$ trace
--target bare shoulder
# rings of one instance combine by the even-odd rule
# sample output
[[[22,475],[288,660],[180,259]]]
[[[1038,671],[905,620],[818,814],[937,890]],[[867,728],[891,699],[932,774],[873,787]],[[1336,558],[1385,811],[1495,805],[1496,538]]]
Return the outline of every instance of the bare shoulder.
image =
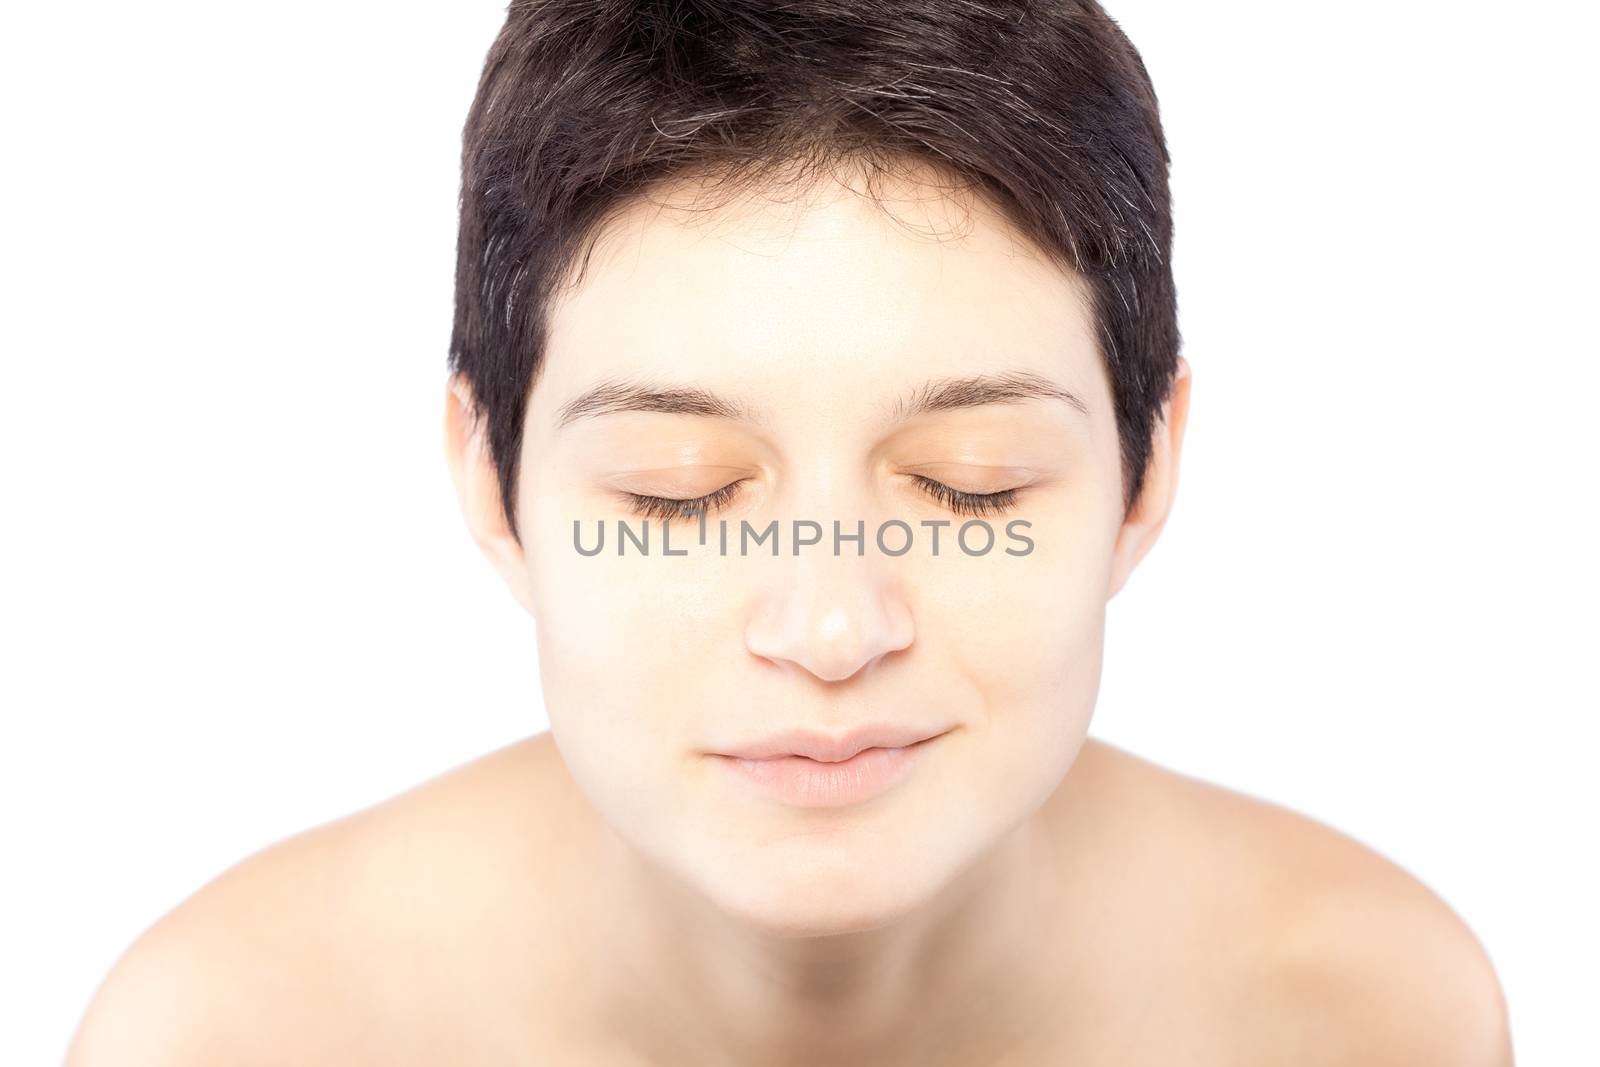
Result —
[[[153,923],[116,961],[77,1028],[67,1058],[68,1067],[212,1064],[465,1062],[471,1057],[460,1036],[472,1032],[491,1044],[504,1030],[504,1018],[472,1017],[476,1004],[503,1005],[531,979],[495,964],[536,939],[537,896],[510,907],[508,897],[529,885],[560,832],[560,820],[544,817],[552,746],[546,733],[478,757],[368,808],[269,845],[231,866]],[[428,1021],[447,1021],[431,1048]],[[497,983],[496,998],[474,997],[487,983]]]
[[[1384,856],[1337,830],[1279,805],[1172,771],[1103,742],[1095,742],[1088,772],[1143,815],[1144,830],[1155,835],[1173,868],[1191,889],[1175,921],[1197,957],[1188,961],[1191,973],[1205,976],[1215,1007],[1239,1042],[1226,1053],[1228,1063],[1510,1067],[1512,1060],[1506,1002],[1498,978],[1482,944],[1460,916],[1420,880]]]

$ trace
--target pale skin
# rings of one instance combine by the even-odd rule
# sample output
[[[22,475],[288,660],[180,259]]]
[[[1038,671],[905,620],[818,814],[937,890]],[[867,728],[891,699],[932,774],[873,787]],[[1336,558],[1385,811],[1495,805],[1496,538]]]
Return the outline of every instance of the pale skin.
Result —
[[[747,198],[691,222],[673,206],[641,205],[610,224],[582,285],[562,296],[526,419],[514,538],[464,381],[446,391],[445,452],[471,535],[538,626],[539,670],[552,729],[434,778],[395,798],[260,850],[163,915],[120,959],[87,1012],[67,1059],[74,1066],[196,1063],[726,1065],[1388,1064],[1502,1067],[1512,1062],[1504,999],[1482,945],[1437,895],[1390,861],[1308,817],[1156,766],[1087,735],[1099,681],[1105,607],[1155,542],[1174,502],[1192,375],[1184,362],[1155,432],[1142,496],[1124,510],[1112,396],[1079,282],[1036,255],[985,205],[907,176],[879,190],[894,217],[846,184],[821,184],[802,199]],[[828,520],[963,520],[912,475],[978,494],[1017,489],[1014,508],[987,521],[1030,520],[1031,555],[842,554],[583,558],[573,549],[572,520],[632,520],[623,493],[687,499],[740,483],[711,521]],[[907,780],[863,805],[801,810],[755,799],[714,765],[716,747],[796,724],[841,729],[875,717],[949,729]],[[598,383],[620,380],[703,390],[733,401],[737,413],[593,410],[561,425],[566,406]],[[1082,402],[1037,396],[895,416],[926,382],[1005,375],[1048,381]]]

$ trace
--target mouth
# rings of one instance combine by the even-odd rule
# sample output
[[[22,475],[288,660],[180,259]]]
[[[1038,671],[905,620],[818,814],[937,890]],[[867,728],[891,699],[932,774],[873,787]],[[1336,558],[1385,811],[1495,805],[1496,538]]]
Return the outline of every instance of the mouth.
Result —
[[[926,752],[946,731],[904,744],[858,747],[844,758],[820,759],[791,752],[755,758],[718,753],[717,761],[730,769],[741,781],[769,799],[794,807],[828,807],[862,803],[889,791],[909,777]],[[825,754],[838,755],[838,747]]]
[[[764,760],[770,758],[792,756],[804,757],[817,762],[839,764],[847,762],[863,751],[876,748],[889,749],[907,748],[948,731],[948,727],[928,728],[892,723],[876,723],[859,726],[841,734],[833,734],[806,728],[788,730],[723,750],[719,754],[746,760]]]

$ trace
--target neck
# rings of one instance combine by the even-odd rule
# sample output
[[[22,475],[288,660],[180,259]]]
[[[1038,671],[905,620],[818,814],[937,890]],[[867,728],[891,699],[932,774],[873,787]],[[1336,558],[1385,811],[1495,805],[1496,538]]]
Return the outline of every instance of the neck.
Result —
[[[587,963],[598,995],[599,1026],[652,1063],[870,1065],[881,1067],[939,1062],[991,1062],[1038,1034],[1060,1008],[1058,944],[1061,882],[1053,841],[1042,811],[1007,834],[932,897],[872,928],[805,937],[754,927],[718,909],[703,896],[600,825],[605,841],[587,914],[605,919],[584,937],[592,947]]]

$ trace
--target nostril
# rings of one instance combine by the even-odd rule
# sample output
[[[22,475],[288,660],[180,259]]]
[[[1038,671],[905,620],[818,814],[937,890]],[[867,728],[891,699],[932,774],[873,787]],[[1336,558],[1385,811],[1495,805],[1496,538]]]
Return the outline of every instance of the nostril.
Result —
[[[823,681],[842,681],[877,666],[887,654],[910,647],[914,633],[909,607],[893,588],[854,575],[850,580],[817,581],[791,578],[769,592],[753,611],[745,630],[745,644],[751,653],[774,664],[798,666]]]

